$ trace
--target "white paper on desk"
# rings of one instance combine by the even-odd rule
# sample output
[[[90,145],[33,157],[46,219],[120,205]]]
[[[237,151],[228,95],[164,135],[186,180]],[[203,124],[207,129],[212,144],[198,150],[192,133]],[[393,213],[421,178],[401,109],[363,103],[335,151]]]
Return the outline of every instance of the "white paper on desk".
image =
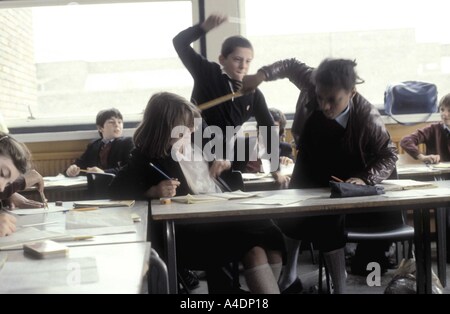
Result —
[[[409,190],[397,191],[389,191],[382,195],[383,197],[392,198],[411,198],[427,196],[443,196],[450,195],[450,188],[434,188],[430,189]]]
[[[134,224],[131,218],[131,213],[129,209],[124,209],[119,211],[115,211],[98,209],[99,210],[87,211],[71,211],[66,214],[66,229],[82,229],[91,228],[108,227],[127,226],[134,225]]]
[[[68,236],[64,233],[56,232],[45,230],[39,230],[35,228],[31,227],[27,227],[19,229],[11,235],[4,237],[0,237],[0,249],[12,248],[13,247],[20,246],[24,244],[38,241],[47,239],[51,239]]]
[[[396,191],[414,189],[424,189],[437,188],[437,186],[432,183],[432,181],[423,182],[414,180],[406,179],[400,179],[396,180],[386,180],[382,181],[379,185],[384,187],[385,191]]]
[[[61,212],[67,211],[71,210],[62,206],[57,206],[52,204],[48,204],[48,209],[44,208],[40,208],[22,209],[15,209],[8,212],[17,215],[31,215],[48,213]]]
[[[242,204],[263,205],[287,205],[300,202],[310,198],[310,196],[301,196],[297,195],[293,196],[282,195],[273,195],[271,196],[259,198],[255,198],[244,202],[239,202]]]
[[[131,225],[133,226],[127,226],[105,227],[96,228],[76,229],[72,229],[68,231],[69,238],[71,236],[77,237],[75,236],[95,236],[112,235],[117,234],[136,233],[136,229],[135,225]]]
[[[24,292],[29,289],[45,288],[63,286],[67,286],[71,284],[70,279],[79,280],[72,285],[98,282],[99,278],[97,268],[96,259],[92,257],[78,258],[66,258],[57,258],[27,261],[8,261],[5,265],[0,277],[1,282],[10,284],[0,286],[0,293],[19,291]],[[74,276],[74,269],[77,273],[77,276]]]
[[[223,201],[235,199],[240,199],[253,197],[258,195],[258,193],[253,193],[245,192],[239,190],[231,192],[217,193],[199,194],[193,195],[189,194],[182,196],[173,197],[172,200],[176,202],[191,204],[195,204],[198,203]]]
[[[448,162],[440,162],[442,163],[435,164],[431,164],[431,167],[435,169],[449,169],[450,167],[450,163]]]
[[[242,173],[242,176],[243,180],[247,181],[250,180],[257,180],[263,178],[268,177],[272,174],[268,173]]]
[[[87,180],[86,176],[67,177],[61,174],[60,174],[56,176],[52,176],[44,177],[44,183],[45,187],[62,186],[66,186],[79,185],[84,183],[87,184]]]
[[[399,167],[398,166],[397,171],[399,174],[411,172],[420,173],[424,173],[433,172],[433,169],[431,169],[427,167],[424,165],[420,165],[413,167],[414,166],[408,167]]]

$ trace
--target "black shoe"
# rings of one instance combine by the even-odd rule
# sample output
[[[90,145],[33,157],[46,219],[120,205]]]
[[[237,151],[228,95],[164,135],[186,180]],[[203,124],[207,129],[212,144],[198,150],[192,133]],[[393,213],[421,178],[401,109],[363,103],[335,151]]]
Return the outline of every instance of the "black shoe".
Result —
[[[192,290],[198,287],[199,285],[199,281],[198,277],[195,273],[195,272],[185,268],[183,268],[179,273],[180,278],[189,290]]]
[[[297,277],[293,283],[288,287],[282,291],[281,290],[281,294],[298,294],[302,293],[303,289],[303,286],[300,279]]]

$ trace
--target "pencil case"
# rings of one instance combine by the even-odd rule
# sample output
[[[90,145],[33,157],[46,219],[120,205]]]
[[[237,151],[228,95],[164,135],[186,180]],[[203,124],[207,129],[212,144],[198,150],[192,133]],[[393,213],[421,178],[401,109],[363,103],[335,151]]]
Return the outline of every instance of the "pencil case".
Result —
[[[379,186],[363,185],[352,184],[352,183],[330,181],[329,183],[331,188],[331,193],[330,198],[338,198],[351,197],[366,196],[384,194],[384,188]]]

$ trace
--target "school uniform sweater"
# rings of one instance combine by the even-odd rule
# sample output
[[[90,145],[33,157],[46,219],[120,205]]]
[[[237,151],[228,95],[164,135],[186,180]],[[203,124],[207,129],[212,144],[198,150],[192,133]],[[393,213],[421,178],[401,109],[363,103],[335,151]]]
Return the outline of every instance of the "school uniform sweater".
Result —
[[[176,51],[181,60],[194,79],[194,85],[192,93],[191,100],[194,104],[199,105],[209,101],[228,94],[234,91],[236,85],[222,70],[219,64],[211,62],[196,52],[190,45],[201,37],[205,35],[204,30],[198,24],[181,32],[172,40]],[[206,122],[210,126],[218,126],[222,131],[225,137],[226,126],[240,126],[252,116],[254,116],[259,126],[274,126],[273,120],[262,92],[258,89],[253,93],[247,94],[238,98],[222,103],[216,106],[202,111],[202,115]]]

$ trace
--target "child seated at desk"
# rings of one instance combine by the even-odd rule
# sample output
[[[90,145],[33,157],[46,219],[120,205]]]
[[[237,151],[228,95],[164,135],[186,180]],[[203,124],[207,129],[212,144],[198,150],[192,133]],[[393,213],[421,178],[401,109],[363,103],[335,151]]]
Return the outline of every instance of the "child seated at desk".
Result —
[[[425,163],[438,163],[442,161],[450,161],[450,94],[447,94],[440,99],[438,110],[439,110],[441,118],[441,122],[431,124],[428,126],[418,130],[411,134],[402,138],[400,145],[407,153],[415,159],[417,159]],[[420,153],[418,146],[420,144],[426,144],[426,150],[425,154]]]
[[[27,187],[37,185],[39,191],[43,193],[44,186],[42,178],[35,170],[28,171],[30,154],[27,148],[22,144],[13,139],[12,137],[0,131],[0,201],[7,200],[17,190]],[[0,213],[0,236],[5,236],[15,232],[15,218],[7,213]],[[18,205],[17,203],[13,205]]]
[[[135,148],[132,153],[128,164],[120,170],[111,185],[111,194],[143,199],[166,198],[179,195],[221,192],[211,171],[217,161],[213,161],[210,166],[203,157],[201,150],[192,148],[190,135],[194,128],[194,118],[201,118],[198,109],[186,99],[171,93],[159,93],[152,96],[145,110],[143,120],[134,134]],[[281,251],[283,247],[283,238],[279,230],[270,220],[254,222],[228,222],[195,224],[176,226],[177,250],[178,263],[193,269],[207,269],[208,285],[211,283],[210,276],[216,269],[235,261],[242,260],[245,270],[245,277],[250,291],[254,293],[279,293],[277,282],[281,269]],[[183,155],[189,151],[194,152],[199,159]],[[165,175],[150,166],[150,162],[157,166]],[[152,239],[152,244],[156,245],[160,235]]]
[[[81,157],[76,160],[65,172],[68,177],[73,177],[78,175],[83,168],[89,172],[102,173],[107,173],[116,174],[120,168],[126,164],[130,153],[134,146],[131,138],[122,136],[123,132],[123,117],[119,110],[112,108],[111,109],[103,110],[98,113],[96,119],[96,125],[101,138],[93,141],[88,145],[86,150]]]
[[[275,126],[279,127],[280,167],[286,167],[293,164],[293,159],[292,148],[290,144],[285,141],[285,136],[286,118],[284,114],[281,110],[274,108],[270,108],[269,111],[274,121]],[[263,168],[263,163],[259,157],[255,160],[251,160],[251,158],[246,158],[249,160],[246,165],[244,172],[250,173],[267,172]],[[287,187],[290,179],[288,175],[284,175],[279,171],[275,171],[277,172],[272,172],[272,175],[278,184],[282,187]],[[254,151],[257,152],[258,142],[257,138],[255,145],[249,145],[250,150],[254,147]],[[259,131],[259,127],[257,124],[257,128]],[[251,155],[254,159],[255,156]],[[271,169],[267,169],[268,172]]]

